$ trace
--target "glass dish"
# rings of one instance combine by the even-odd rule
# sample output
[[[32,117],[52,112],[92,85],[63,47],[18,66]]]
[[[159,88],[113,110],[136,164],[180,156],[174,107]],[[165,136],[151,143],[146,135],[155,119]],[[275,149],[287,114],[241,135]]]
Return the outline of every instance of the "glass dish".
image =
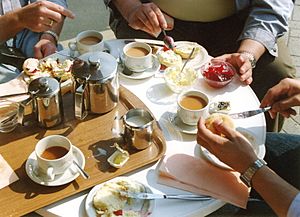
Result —
[[[15,102],[4,101],[0,101],[0,132],[5,133],[7,133],[13,131],[16,127],[18,123],[18,116],[19,104]]]
[[[208,63],[204,65],[200,68],[200,71],[204,79],[207,83],[209,85],[212,87],[217,88],[221,88],[229,84],[232,80],[236,72],[235,68],[229,63],[224,61],[217,60],[213,60],[213,61]]]

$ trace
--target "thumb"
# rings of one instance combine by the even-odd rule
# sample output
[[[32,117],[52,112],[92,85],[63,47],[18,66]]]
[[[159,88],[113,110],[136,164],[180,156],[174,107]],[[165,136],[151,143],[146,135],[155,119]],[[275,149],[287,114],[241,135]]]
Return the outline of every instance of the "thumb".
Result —
[[[224,121],[219,119],[220,120],[217,120],[213,123],[215,128],[218,132],[219,134],[223,135],[227,138],[229,139],[233,137],[234,133],[234,130],[227,125]]]

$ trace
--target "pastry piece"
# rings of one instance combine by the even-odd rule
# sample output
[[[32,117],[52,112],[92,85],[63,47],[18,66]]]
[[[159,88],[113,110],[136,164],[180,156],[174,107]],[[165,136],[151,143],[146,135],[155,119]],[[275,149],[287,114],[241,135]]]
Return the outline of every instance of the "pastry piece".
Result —
[[[207,128],[208,129],[215,134],[217,134],[223,136],[225,135],[220,134],[215,128],[213,124],[214,121],[218,120],[222,120],[224,124],[225,124],[230,127],[230,128],[235,129],[235,126],[233,121],[231,117],[225,114],[219,113],[212,113],[205,121],[205,125]]]
[[[68,59],[62,61],[58,59],[56,59],[48,58],[40,61],[37,59],[33,58],[29,58],[24,61],[23,66],[24,73],[29,76],[29,82],[39,77],[52,77],[60,79],[60,81],[64,81],[70,79],[71,77],[71,71],[73,63],[73,61]]]
[[[32,76],[39,72],[39,67],[38,69],[39,64],[39,60],[34,58],[29,58],[25,60],[23,64],[23,71],[24,71],[26,75],[31,76]]]
[[[201,46],[200,48],[199,44],[195,43],[181,43],[177,45],[176,46],[174,49],[175,53],[180,55],[183,59],[187,59],[192,51],[193,48],[195,48],[193,55],[190,57],[193,58],[199,53],[200,53]]]
[[[165,51],[161,50],[161,51],[157,53],[157,55],[158,59],[161,64],[167,66],[165,67],[174,66],[181,66],[182,64],[182,60],[181,56],[177,54],[173,51],[171,50],[167,50]]]

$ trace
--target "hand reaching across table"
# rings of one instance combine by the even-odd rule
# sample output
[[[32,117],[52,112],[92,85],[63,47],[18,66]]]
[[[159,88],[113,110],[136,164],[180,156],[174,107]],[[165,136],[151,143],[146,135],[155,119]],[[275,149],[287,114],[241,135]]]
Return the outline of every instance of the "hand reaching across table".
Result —
[[[270,106],[272,106],[272,108],[269,112],[272,118],[275,118],[277,111],[285,117],[290,117],[291,115],[295,115],[297,114],[295,110],[291,107],[298,106],[300,106],[300,81],[295,79],[290,79],[288,78],[281,81],[267,92],[261,103],[261,107]]]
[[[139,1],[134,0],[126,1],[119,0],[115,0],[113,1],[116,6],[121,12],[124,17],[127,21],[129,26],[132,28],[136,30],[140,30],[144,31],[153,36],[154,36],[160,33],[162,28],[163,29],[167,28],[167,23],[165,18],[163,14],[159,8],[153,3],[142,3]]]

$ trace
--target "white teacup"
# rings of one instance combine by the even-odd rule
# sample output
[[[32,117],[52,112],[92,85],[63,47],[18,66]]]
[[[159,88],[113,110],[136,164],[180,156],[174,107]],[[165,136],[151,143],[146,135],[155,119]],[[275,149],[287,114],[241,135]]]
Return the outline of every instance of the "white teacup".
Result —
[[[152,67],[152,49],[147,43],[139,42],[131,42],[124,46],[123,51],[124,65],[130,70],[136,72],[141,72],[146,70],[147,69]]]
[[[46,180],[54,180],[56,174],[57,175],[62,174],[72,165],[73,161],[73,156],[72,145],[69,139],[63,136],[59,135],[52,135],[46,137],[42,139],[37,143],[35,148],[35,152],[37,159],[37,167],[39,175],[43,177]]]
[[[178,107],[177,110],[177,114],[182,121],[184,123],[188,125],[197,125],[197,123],[200,117],[202,117],[206,118],[208,115],[208,108],[209,100],[208,96],[204,93],[200,91],[196,90],[189,90],[185,92],[183,92],[178,96],[177,103]]]
[[[69,42],[69,47],[72,52],[77,51],[81,54],[83,54],[88,52],[103,51],[104,49],[104,42],[102,33],[98,31],[94,30],[85,30],[87,31],[80,32],[76,37],[75,42]]]

